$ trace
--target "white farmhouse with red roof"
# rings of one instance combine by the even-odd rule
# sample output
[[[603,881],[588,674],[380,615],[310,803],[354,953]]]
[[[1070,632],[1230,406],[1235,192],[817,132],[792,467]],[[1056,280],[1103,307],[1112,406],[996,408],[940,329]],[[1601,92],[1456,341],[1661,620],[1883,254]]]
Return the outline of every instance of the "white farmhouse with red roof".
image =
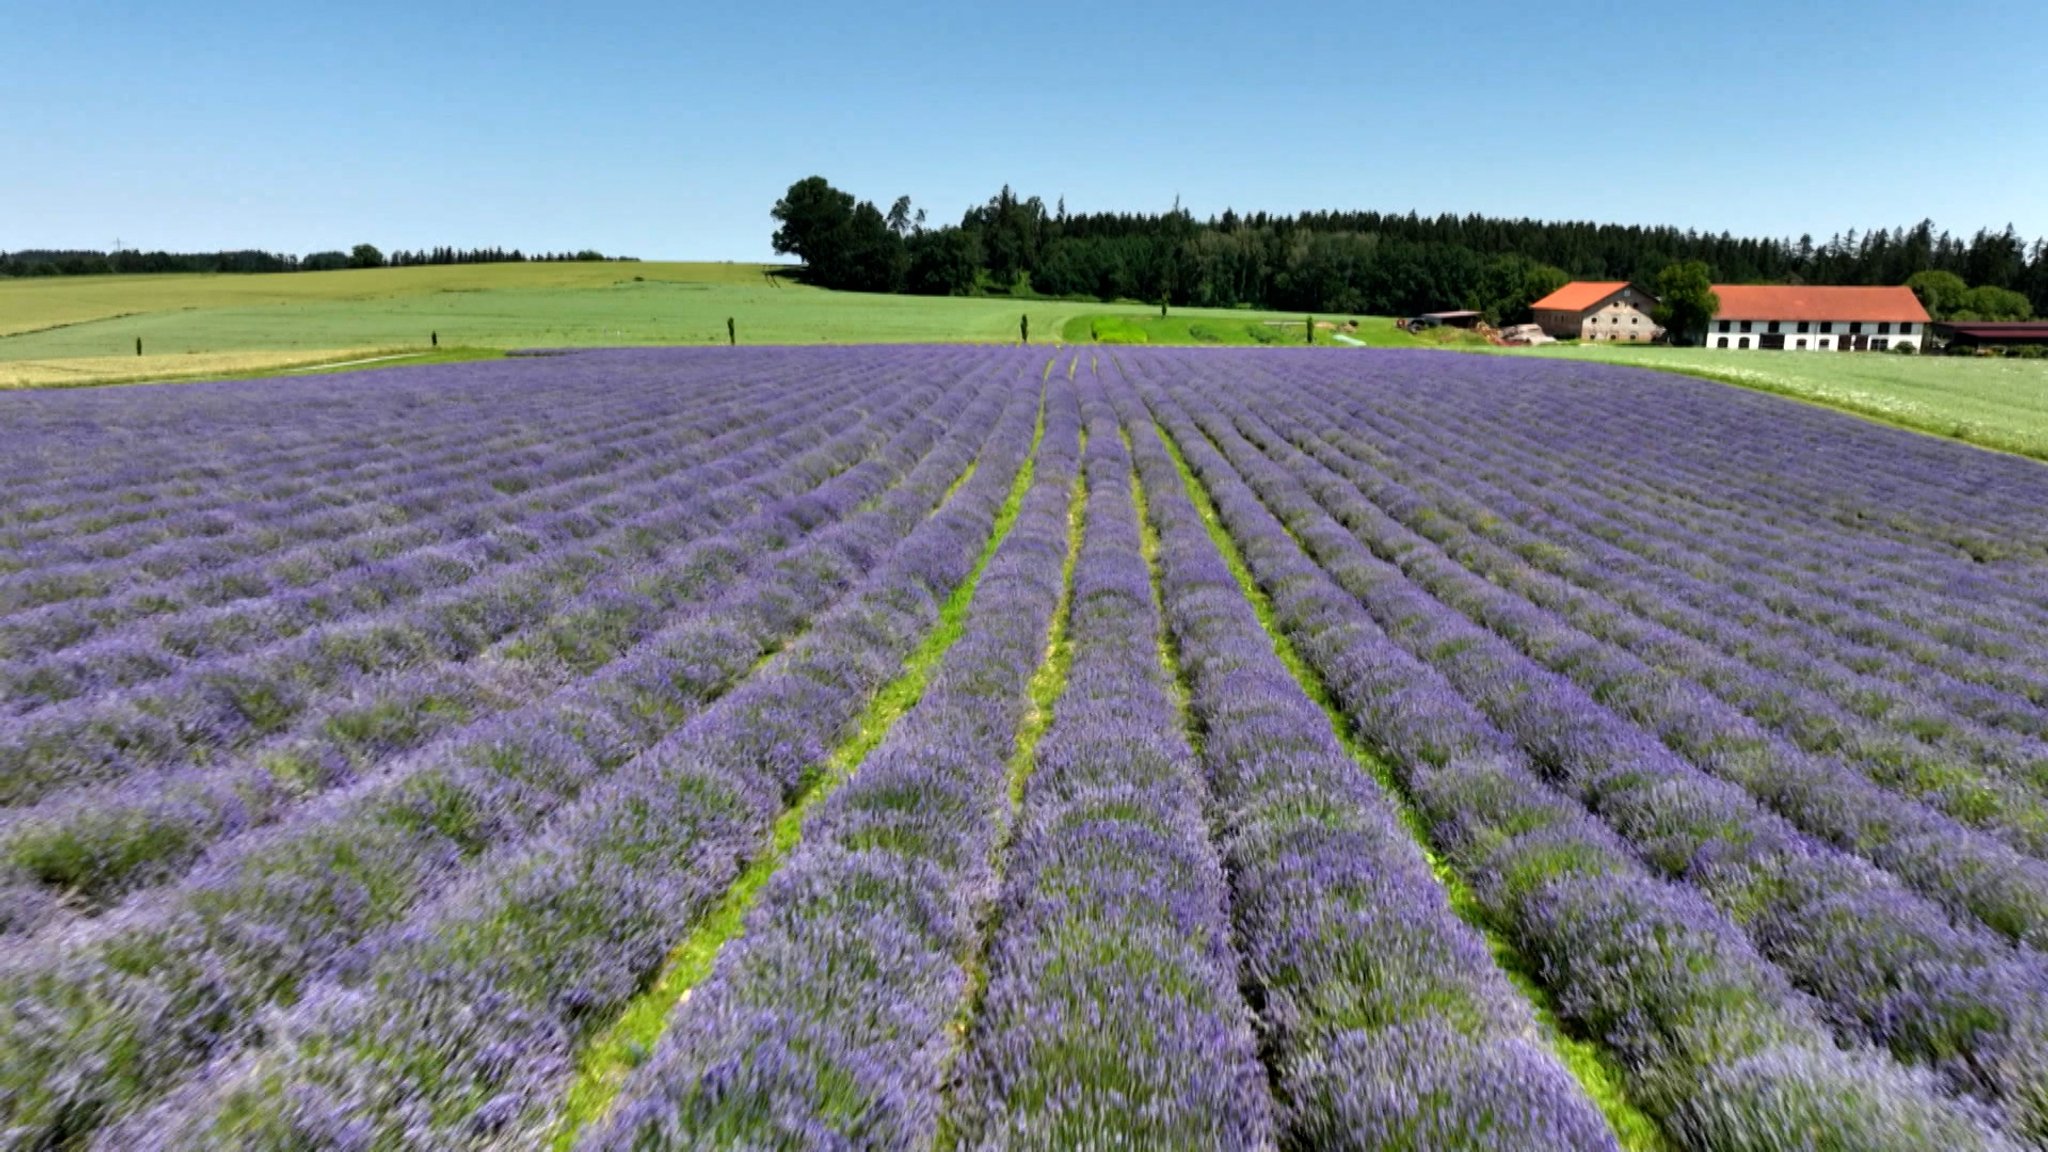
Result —
[[[1534,322],[1547,334],[1555,338],[1605,342],[1651,342],[1663,333],[1650,315],[1657,302],[1653,296],[1625,282],[1572,282],[1532,305]]]
[[[1855,287],[1715,285],[1720,307],[1709,327],[1707,345],[1715,349],[1850,350],[1885,351],[1906,344],[1921,348],[1931,319],[1914,293],[1906,287]]]

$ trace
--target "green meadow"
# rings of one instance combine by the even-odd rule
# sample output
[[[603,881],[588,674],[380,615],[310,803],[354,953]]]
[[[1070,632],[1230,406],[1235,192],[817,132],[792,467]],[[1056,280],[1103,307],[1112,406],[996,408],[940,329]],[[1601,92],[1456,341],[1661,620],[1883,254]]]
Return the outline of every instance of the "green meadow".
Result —
[[[1029,316],[1033,341],[1086,340],[1095,320],[1156,320],[1156,306],[998,297],[938,298],[832,292],[803,286],[771,266],[691,263],[477,265],[262,275],[74,277],[0,281],[0,385],[19,387],[233,374],[423,351],[437,338],[441,347],[489,350],[546,347],[724,344],[730,317],[743,344],[1003,342],[1019,339],[1021,317]],[[1180,309],[1155,343],[1253,343],[1251,331],[1281,333],[1279,342],[1301,343],[1303,318],[1227,310]],[[1370,341],[1419,343],[1380,321]],[[1208,325],[1231,336],[1205,342]]]

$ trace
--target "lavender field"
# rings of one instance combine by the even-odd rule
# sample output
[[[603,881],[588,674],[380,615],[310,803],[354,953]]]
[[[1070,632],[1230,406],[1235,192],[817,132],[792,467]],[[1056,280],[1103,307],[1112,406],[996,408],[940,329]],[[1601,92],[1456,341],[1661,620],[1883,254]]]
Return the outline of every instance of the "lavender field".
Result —
[[[907,348],[594,351],[322,378],[0,396],[0,1147],[143,1149],[2048,1149],[2048,468],[1707,382],[1604,365],[1389,351]]]

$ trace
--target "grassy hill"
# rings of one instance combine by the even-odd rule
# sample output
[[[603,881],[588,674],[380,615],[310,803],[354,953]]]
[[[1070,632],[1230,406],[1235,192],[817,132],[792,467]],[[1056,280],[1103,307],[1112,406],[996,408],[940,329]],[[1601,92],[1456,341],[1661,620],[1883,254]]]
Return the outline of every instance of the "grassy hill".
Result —
[[[602,346],[724,343],[726,318],[735,318],[742,344],[992,341],[1016,340],[1020,315],[1030,315],[1034,340],[1050,340],[1097,317],[1154,316],[1151,306],[992,298],[931,298],[830,292],[804,287],[769,266],[692,263],[476,265],[244,276],[216,275],[58,278],[0,281],[0,387],[75,384],[250,372],[423,351],[436,333],[443,348],[500,349],[547,346]],[[1175,311],[1174,323],[1213,322],[1241,332],[1267,318],[1293,323],[1298,341],[1301,317],[1200,309]],[[134,356],[135,340],[143,340],[144,357]]]

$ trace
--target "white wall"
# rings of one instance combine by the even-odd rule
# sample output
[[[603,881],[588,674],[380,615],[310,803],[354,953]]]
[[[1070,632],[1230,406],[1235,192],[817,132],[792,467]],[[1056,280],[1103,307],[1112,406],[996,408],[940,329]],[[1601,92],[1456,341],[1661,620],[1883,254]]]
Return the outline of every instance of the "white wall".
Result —
[[[1851,320],[1832,321],[1832,331],[1822,331],[1827,326],[1818,321],[1809,323],[1807,332],[1799,332],[1800,321],[1782,321],[1779,330],[1785,337],[1785,351],[1800,351],[1800,340],[1807,341],[1805,351],[1837,351],[1839,342],[1851,335]],[[1921,350],[1926,338],[1926,324],[1919,322],[1893,322],[1888,324],[1889,334],[1881,333],[1879,321],[1863,321],[1861,333],[1872,341],[1885,340],[1887,351],[1908,343]],[[1722,333],[1720,319],[1710,323],[1706,339],[1706,347],[1720,349],[1725,338],[1727,350],[1740,350],[1744,337],[1748,337],[1750,350],[1759,348],[1762,337],[1771,332],[1767,321],[1751,321],[1751,332],[1743,333],[1741,321],[1729,321],[1729,332]]]

